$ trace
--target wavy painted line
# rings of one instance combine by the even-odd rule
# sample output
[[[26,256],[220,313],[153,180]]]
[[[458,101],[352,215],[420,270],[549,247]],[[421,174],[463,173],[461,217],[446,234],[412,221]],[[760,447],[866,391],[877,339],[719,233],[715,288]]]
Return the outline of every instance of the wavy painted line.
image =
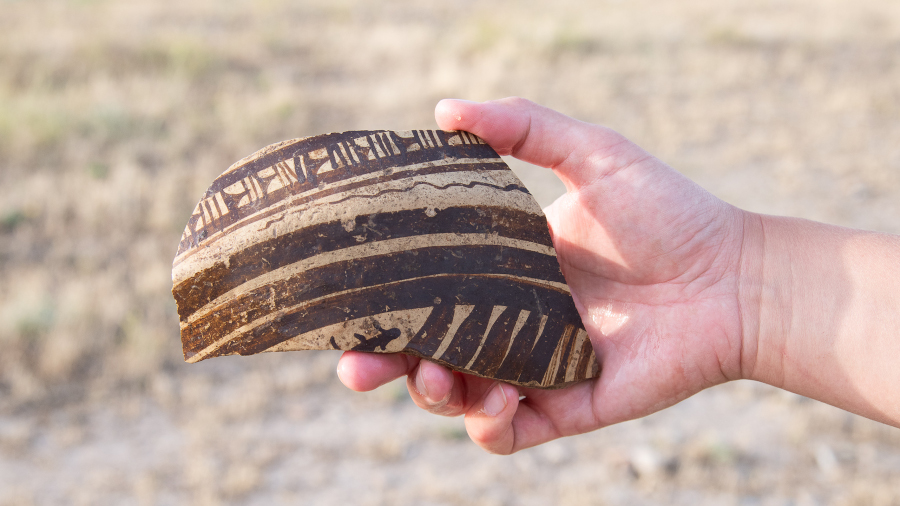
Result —
[[[267,221],[265,227],[263,227],[263,231],[267,229],[271,226],[276,223],[284,220],[287,215],[287,213],[283,214],[278,218],[270,220]]]
[[[460,187],[473,188],[477,185],[496,189],[508,192],[511,191],[518,191],[530,195],[529,191],[525,188],[519,185],[511,184],[504,187],[487,183],[476,181],[467,184],[459,183],[451,183],[444,186],[439,186],[426,181],[419,181],[408,187],[402,188],[395,188],[383,190],[373,195],[353,195],[328,203],[331,204],[337,204],[355,198],[362,198],[369,199],[378,197],[388,193],[404,192],[409,190],[418,185],[427,185],[437,189],[446,189],[450,187]]]

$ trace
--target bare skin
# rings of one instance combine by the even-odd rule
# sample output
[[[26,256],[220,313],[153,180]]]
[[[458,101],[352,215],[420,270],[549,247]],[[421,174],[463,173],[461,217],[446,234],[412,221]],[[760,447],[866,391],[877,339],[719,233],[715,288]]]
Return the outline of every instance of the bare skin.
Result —
[[[464,415],[470,438],[489,452],[507,454],[557,438],[583,433],[659,411],[711,386],[742,378],[762,381],[900,427],[900,294],[900,237],[852,230],[803,220],[757,215],[724,203],[611,129],[578,121],[525,100],[512,98],[482,104],[448,99],[438,103],[435,114],[439,126],[446,130],[466,130],[480,136],[500,153],[555,170],[568,191],[545,211],[560,263],[603,370],[599,378],[556,391],[526,389],[453,372],[436,364],[404,355],[374,355],[347,351],[338,365],[339,378],[352,390],[367,391],[406,374],[411,398],[423,409],[445,416]]]

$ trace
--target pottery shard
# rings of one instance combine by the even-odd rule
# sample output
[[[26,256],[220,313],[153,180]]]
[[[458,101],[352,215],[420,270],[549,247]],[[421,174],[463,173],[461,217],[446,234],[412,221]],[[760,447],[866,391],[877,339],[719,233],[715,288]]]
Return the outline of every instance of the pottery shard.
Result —
[[[285,141],[263,149],[233,165],[213,182],[189,218],[173,264],[173,294],[177,302],[185,360],[191,363],[221,355],[314,349],[333,349],[412,354],[470,374],[530,387],[556,388],[599,375],[598,363],[558,264],[545,219],[538,204],[496,152],[476,136],[465,132],[421,131],[353,131]]]

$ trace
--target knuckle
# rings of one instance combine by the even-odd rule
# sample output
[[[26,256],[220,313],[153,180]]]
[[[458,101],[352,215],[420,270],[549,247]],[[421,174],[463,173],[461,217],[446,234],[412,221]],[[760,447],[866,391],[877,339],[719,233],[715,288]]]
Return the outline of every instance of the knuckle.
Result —
[[[497,102],[513,106],[526,106],[534,103],[529,100],[518,96],[509,97],[497,100]]]

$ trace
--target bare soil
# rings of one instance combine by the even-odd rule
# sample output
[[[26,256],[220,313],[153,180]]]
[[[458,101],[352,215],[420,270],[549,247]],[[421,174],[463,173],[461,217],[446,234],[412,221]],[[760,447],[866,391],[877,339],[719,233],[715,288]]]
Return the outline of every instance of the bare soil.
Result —
[[[337,352],[305,352],[182,363],[170,274],[171,259],[187,217],[209,182],[235,160],[279,140],[343,130],[433,128],[432,106],[444,96],[483,100],[518,94],[583,120],[616,128],[720,197],[742,208],[900,234],[900,3],[880,0],[648,1],[401,2],[245,0],[222,2],[7,0],[0,5],[0,363],[0,504],[196,504],[585,505],[589,504],[900,505],[900,431],[755,382],[738,382],[711,389],[651,417],[547,444],[509,457],[487,455],[468,440],[461,420],[432,417],[412,406],[401,381],[364,395],[345,390],[334,376]],[[543,206],[564,191],[550,171],[511,161]]]

